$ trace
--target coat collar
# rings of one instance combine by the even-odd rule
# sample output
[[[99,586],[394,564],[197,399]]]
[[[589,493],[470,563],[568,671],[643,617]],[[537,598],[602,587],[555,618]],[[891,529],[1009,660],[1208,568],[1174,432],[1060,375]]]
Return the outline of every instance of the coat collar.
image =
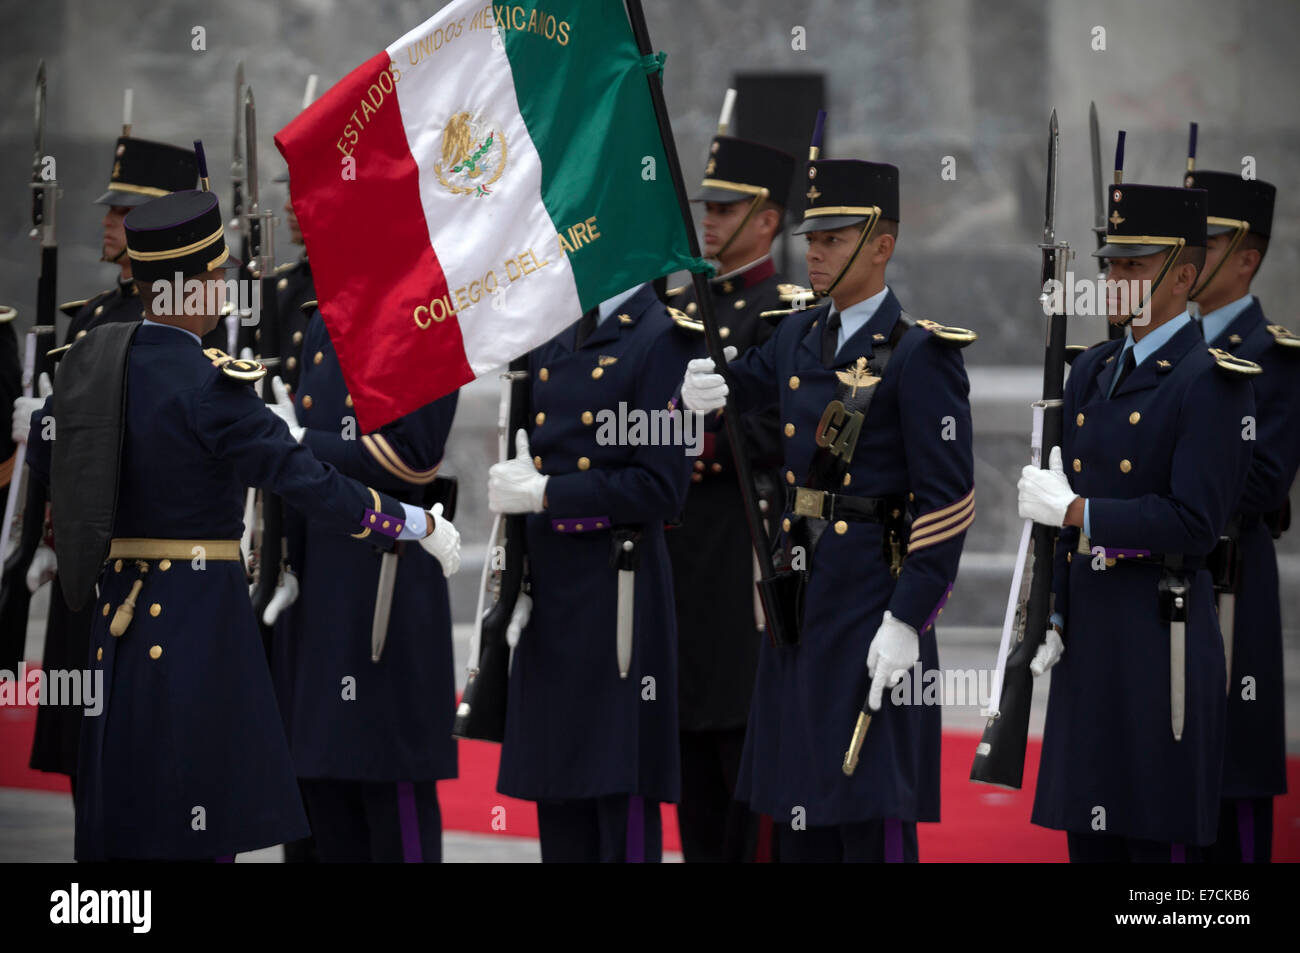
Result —
[[[851,364],[860,356],[874,357],[874,347],[886,343],[892,334],[902,311],[899,301],[890,289],[871,318],[857,331],[847,339],[837,353],[834,367],[842,367]],[[826,319],[831,311],[832,303],[826,299],[817,308],[818,316],[803,338],[800,346],[815,356],[820,363],[822,335],[826,327]]]
[[[1164,376],[1176,366],[1178,362],[1197,346],[1205,346],[1199,327],[1195,322],[1189,322],[1133,370],[1129,376],[1116,390],[1111,398],[1137,391],[1156,387]],[[1114,376],[1118,372],[1120,351],[1116,351],[1116,360],[1111,361],[1106,372],[1101,377],[1101,396],[1105,395]]]
[[[1241,313],[1236,316],[1213,341],[1206,342],[1209,346],[1231,351],[1246,340],[1266,322],[1258,297],[1252,296],[1252,300]]]
[[[623,302],[618,310],[599,324],[580,349],[576,348],[577,322],[565,332],[564,342],[570,350],[585,350],[609,343],[618,339],[624,330],[633,328],[651,307],[659,301],[651,284],[644,284],[630,297]]]

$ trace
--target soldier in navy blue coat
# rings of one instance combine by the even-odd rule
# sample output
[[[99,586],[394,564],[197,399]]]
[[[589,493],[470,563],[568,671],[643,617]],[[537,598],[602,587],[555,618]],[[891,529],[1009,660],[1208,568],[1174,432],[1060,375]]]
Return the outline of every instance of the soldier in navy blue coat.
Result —
[[[1209,349],[1187,311],[1187,298],[1205,261],[1206,196],[1201,190],[1127,184],[1110,188],[1107,242],[1098,252],[1114,281],[1152,283],[1127,299],[1110,292],[1110,321],[1128,325],[1125,337],[1096,345],[1074,360],[1064,393],[1064,446],[1050,450],[1050,469],[1024,468],[1020,482],[1020,516],[1063,527],[1055,558],[1053,623],[1031,666],[1037,675],[1054,664],[1032,822],[1067,832],[1071,861],[1179,862],[1199,859],[1200,848],[1214,841],[1218,821],[1225,714],[1223,650],[1206,559],[1238,501],[1251,457],[1250,420],[1255,408],[1248,377],[1258,367]]]
[[[528,513],[526,547],[531,589],[531,611],[512,656],[498,791],[537,802],[542,861],[659,861],[663,850],[659,802],[676,802],[680,788],[673,586],[663,526],[680,515],[689,479],[688,436],[681,411],[669,412],[682,366],[694,347],[690,335],[677,327],[648,284],[592,308],[583,319],[531,353],[532,435],[517,434],[518,456],[490,468],[489,501],[494,513]],[[516,615],[522,625],[529,602],[523,597]],[[630,632],[631,644],[619,641],[619,631]]]
[[[246,486],[266,486],[341,536],[391,546],[395,539],[416,538],[442,558],[458,559],[458,538],[448,522],[340,474],[298,443],[297,424],[286,398],[270,409],[249,386],[263,369],[202,347],[199,338],[219,321],[219,294],[203,314],[167,314],[164,297],[148,303],[145,322],[99,327],[66,354],[53,400],[22,423],[15,414],[15,436],[35,435],[28,452],[35,476],[51,483],[56,534],[73,545],[59,578],[71,607],[95,598],[89,667],[103,682],[102,711],[83,720],[77,794],[76,855],[78,859],[213,859],[302,837],[307,827],[238,551]],[[124,223],[137,280],[153,283],[178,272],[213,289],[227,255],[218,200],[209,192],[178,192],[135,209]],[[121,446],[120,459],[103,459],[103,446]]]
[[[115,287],[84,300],[65,303],[59,308],[72,319],[62,343],[68,345],[85,336],[91,329],[107,323],[139,321],[144,313],[128,255],[123,220],[133,208],[173,191],[193,189],[199,179],[194,151],[135,138],[118,138],[108,188],[96,201],[107,208],[104,215],[101,260],[119,266],[120,272]],[[30,764],[33,769],[70,775],[75,789],[82,710],[75,706],[42,705],[38,710]],[[92,621],[91,606],[73,613],[56,585],[51,593],[45,633],[43,664],[46,671],[83,669]],[[33,561],[45,567],[40,582],[57,572],[56,550],[42,545]],[[44,402],[42,398],[32,398],[35,407]]]
[[[770,853],[771,823],[754,818],[733,798],[762,637],[755,618],[754,558],[730,443],[719,419],[710,422],[701,455],[693,462],[692,484],[680,525],[667,535],[674,574],[679,650],[679,707],[681,719],[682,797],[677,813],[685,862],[737,861]],[[769,339],[777,321],[761,317],[764,312],[789,308],[780,298],[781,281],[771,258],[771,242],[781,231],[796,160],[790,154],[753,142],[720,134],[712,142],[704,180],[691,201],[704,204],[702,247],[705,255],[718,261],[720,274],[708,281],[721,337],[742,352]],[[780,508],[781,432],[775,408],[743,420],[749,455],[772,520]],[[697,331],[696,357],[706,353],[692,285],[668,291],[667,303],[685,314],[678,322]]]
[[[974,518],[972,435],[967,379],[960,350],[975,334],[908,317],[885,282],[885,269],[894,251],[899,219],[898,171],[893,165],[856,161],[812,158],[804,172],[807,204],[798,232],[806,234],[809,283],[827,302],[783,319],[771,339],[732,362],[727,371],[739,410],[781,409],[787,496],[782,524],[786,566],[800,580],[800,627],[795,645],[762,646],[737,795],[775,820],[781,861],[898,861],[918,859],[916,823],[939,820],[940,710],[886,689],[898,684],[918,661],[927,670],[938,669],[935,622],[952,590],[964,537]],[[682,387],[686,406],[703,412],[722,407],[728,386],[707,358],[692,361]],[[855,773],[847,776],[842,766],[860,709],[867,698],[874,713]]]
[[[1227,713],[1222,800],[1217,841],[1205,854],[1208,861],[1269,862],[1272,848],[1273,797],[1286,793],[1286,749],[1281,612],[1278,591],[1278,570],[1274,542],[1290,519],[1288,495],[1300,463],[1300,339],[1282,326],[1269,323],[1249,288],[1268,247],[1276,189],[1273,185],[1233,173],[1196,170],[1185,175],[1185,185],[1208,191],[1207,259],[1204,272],[1191,296],[1199,307],[1201,331],[1208,345],[1260,365],[1264,373],[1253,377],[1257,424],[1253,458],[1242,495],[1212,560],[1219,589],[1231,586],[1235,610],[1228,619],[1224,595],[1220,595],[1219,615],[1228,667]]]
[[[290,560],[300,588],[292,633],[286,633],[295,648],[281,683],[291,747],[319,855],[324,862],[392,861],[433,862],[441,860],[441,822],[435,782],[457,776],[457,747],[451,733],[455,707],[451,619],[446,578],[436,558],[419,548],[400,542],[391,554],[361,547],[303,516],[289,521],[302,535],[290,545]],[[323,318],[312,306],[302,350],[302,374],[296,404],[304,445],[341,472],[410,504],[422,504],[436,479],[456,409],[455,393],[367,434],[359,434],[350,396]],[[388,621],[382,644],[371,634],[380,604],[387,605]],[[392,587],[381,586],[385,560],[393,563]]]

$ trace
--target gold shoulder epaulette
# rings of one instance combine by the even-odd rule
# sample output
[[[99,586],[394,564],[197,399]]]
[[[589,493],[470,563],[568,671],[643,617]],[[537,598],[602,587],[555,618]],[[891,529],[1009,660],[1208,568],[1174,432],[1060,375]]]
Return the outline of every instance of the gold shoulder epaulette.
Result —
[[[66,315],[70,317],[75,316],[80,309],[92,300],[91,298],[66,302],[59,305],[59,310]]]
[[[299,263],[296,261],[282,263],[274,268],[274,274],[278,275],[296,268]]]
[[[1090,346],[1080,345],[1067,345],[1065,349],[1064,359],[1067,365],[1071,365],[1081,354],[1088,350]]]
[[[704,329],[703,323],[690,318],[686,313],[678,309],[668,306],[667,311],[677,327],[687,331],[698,333],[703,333]]]
[[[317,299],[314,299],[304,302],[300,306],[300,311],[304,314],[309,314],[311,310],[319,308]]]
[[[676,297],[686,291],[689,286],[685,285],[667,289],[665,293],[666,298]]]
[[[1300,348],[1300,337],[1281,325],[1271,324],[1266,326],[1268,331],[1273,336],[1275,343],[1281,346],[1289,348]]]
[[[10,306],[0,306],[0,324],[12,322],[17,317],[17,310]]]
[[[778,283],[777,288],[778,294],[782,301],[789,303],[805,298],[813,294],[812,290],[803,286],[792,283]]]
[[[258,361],[234,358],[217,348],[206,348],[203,353],[212,362],[213,366],[219,368],[224,375],[238,381],[251,383],[262,379],[267,373],[266,367]]]
[[[1262,367],[1256,363],[1235,356],[1224,350],[1217,348],[1209,348],[1209,353],[1215,360],[1217,366],[1227,372],[1247,376],[1259,375],[1263,371]]]
[[[963,348],[976,340],[978,336],[974,331],[958,327],[940,325],[936,322],[924,319],[916,321],[916,325],[950,346],[956,348]]]

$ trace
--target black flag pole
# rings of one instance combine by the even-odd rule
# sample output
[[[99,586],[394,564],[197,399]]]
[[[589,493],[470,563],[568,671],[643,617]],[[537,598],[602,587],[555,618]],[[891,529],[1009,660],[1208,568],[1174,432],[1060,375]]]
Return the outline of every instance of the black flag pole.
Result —
[[[776,574],[762,512],[755,489],[745,436],[734,401],[734,390],[728,394],[723,418],[732,451],[750,534],[761,577],[759,588],[769,639],[775,644],[785,644],[793,638],[793,633],[785,632],[781,614],[773,603],[773,584]],[[701,255],[663,93],[661,76],[656,71],[647,77],[654,112],[687,237],[691,256],[698,259]],[[709,355],[719,370],[726,376],[724,348],[713,309],[708,277],[701,272],[693,272],[692,281]],[[626,8],[637,46],[642,56],[654,55],[640,0],[626,0]]]

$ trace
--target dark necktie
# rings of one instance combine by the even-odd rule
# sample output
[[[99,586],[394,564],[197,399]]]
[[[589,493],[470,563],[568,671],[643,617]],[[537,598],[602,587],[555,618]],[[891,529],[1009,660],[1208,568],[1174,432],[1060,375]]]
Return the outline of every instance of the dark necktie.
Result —
[[[598,324],[599,308],[593,308],[583,314],[578,324],[575,348],[581,348],[585,342],[595,330]]]
[[[1111,390],[1111,396],[1115,395],[1125,380],[1135,368],[1136,364],[1133,347],[1126,350],[1122,359],[1116,380]]]
[[[839,312],[832,312],[827,319],[822,333],[822,360],[825,367],[833,367],[835,356],[838,350],[838,340],[841,318]]]

